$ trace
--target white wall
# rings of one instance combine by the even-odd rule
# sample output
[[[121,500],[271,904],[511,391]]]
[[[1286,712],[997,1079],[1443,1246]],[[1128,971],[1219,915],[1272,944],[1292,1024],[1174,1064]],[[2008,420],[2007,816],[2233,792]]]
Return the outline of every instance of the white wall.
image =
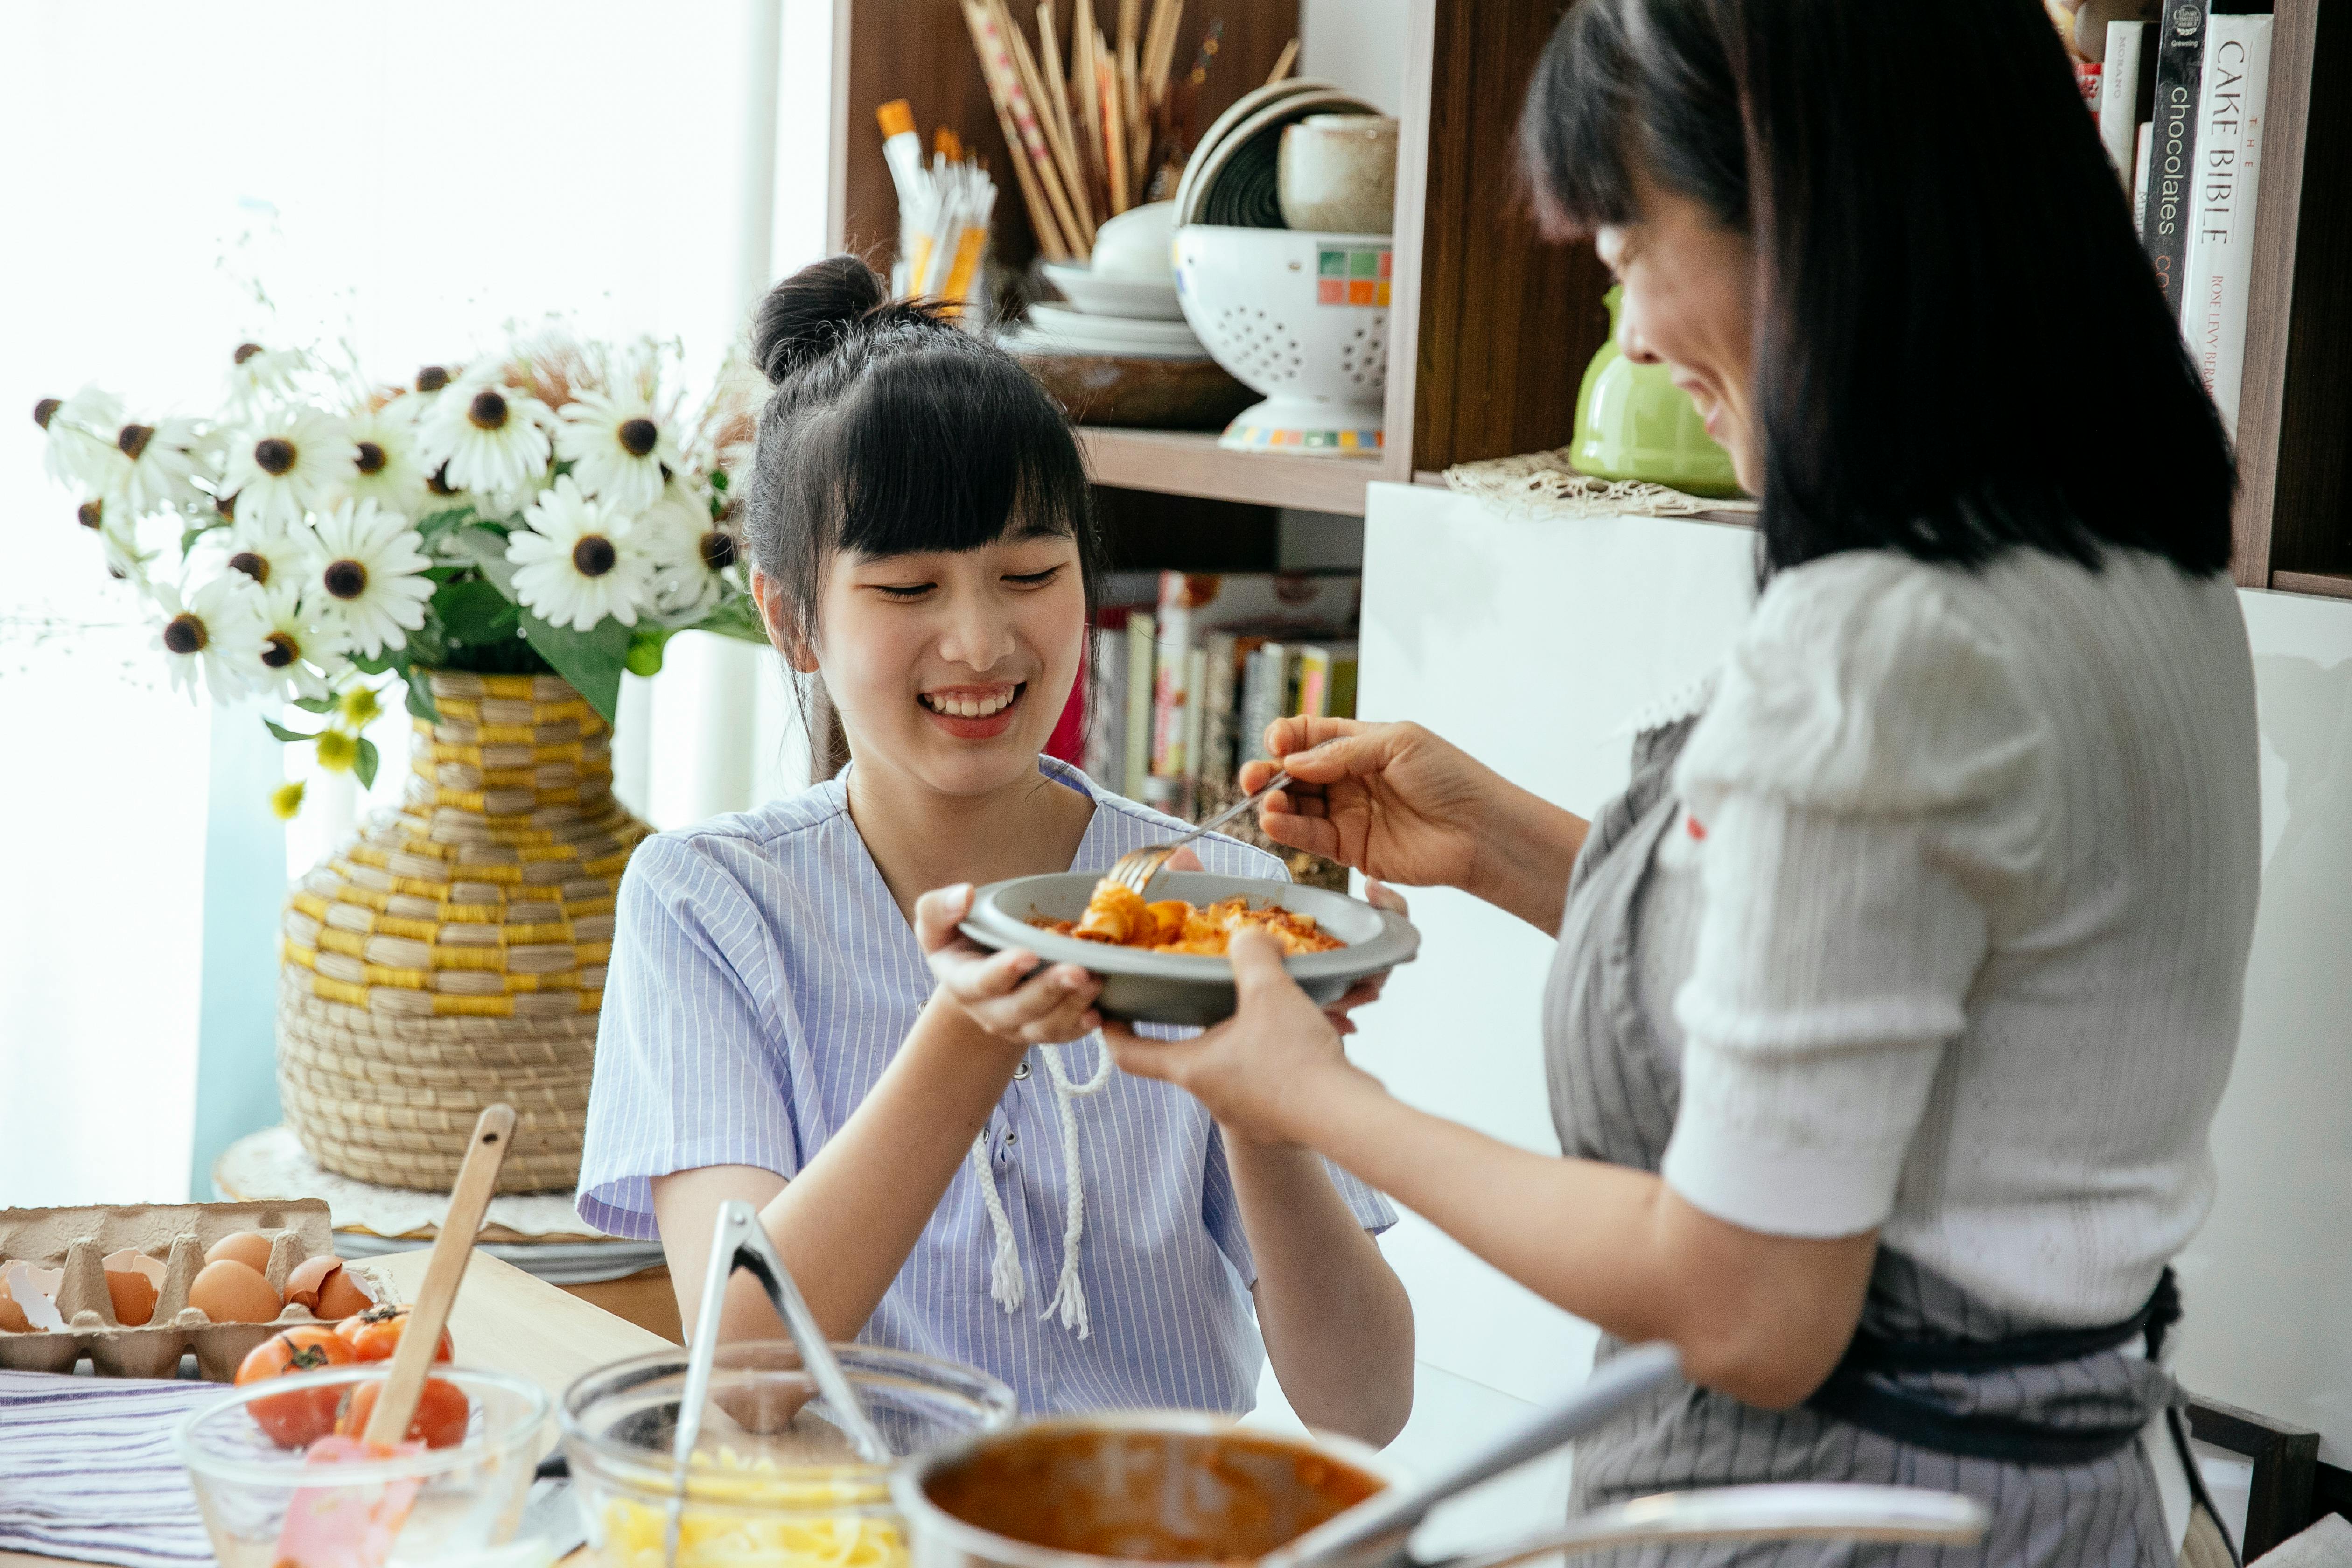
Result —
[[[2352,603],[2250,591],[2241,595],[2253,651],[2263,739],[2263,876],[2239,1056],[2212,1132],[2221,1187],[2213,1215],[2179,1263],[2188,1310],[2178,1370],[2190,1388],[2323,1432],[2322,1459],[2352,1465]]]
[[[1408,0],[1302,0],[1299,8],[1300,55],[1297,74],[1329,80],[1369,100],[1389,115],[1398,114],[1402,100],[1404,59],[1400,41],[1407,36]]]
[[[2245,594],[2262,710],[2265,874],[2239,1061],[2213,1132],[2222,1186],[2219,1206],[2180,1265],[2189,1302],[2179,1370],[2192,1390],[2324,1430],[2330,1463],[2352,1458],[2352,604]],[[1367,530],[1360,708],[1366,716],[1423,721],[1537,792],[1585,814],[1623,784],[1632,716],[1709,668],[1737,633],[1751,598],[1755,535],[1748,530],[1662,518],[1515,521],[1435,489],[1374,485]],[[1364,1018],[1356,1055],[1410,1100],[1532,1148],[1556,1150],[1540,1068],[1537,1011],[1550,941],[1459,893],[1414,893],[1423,952]],[[1415,1300],[1425,1375],[1405,1449],[1474,1391],[1503,1402],[1529,1402],[1583,1376],[1591,1331],[1488,1270],[1425,1224],[1408,1216],[1389,1247]],[[1549,1506],[1531,1481],[1513,1506]]]

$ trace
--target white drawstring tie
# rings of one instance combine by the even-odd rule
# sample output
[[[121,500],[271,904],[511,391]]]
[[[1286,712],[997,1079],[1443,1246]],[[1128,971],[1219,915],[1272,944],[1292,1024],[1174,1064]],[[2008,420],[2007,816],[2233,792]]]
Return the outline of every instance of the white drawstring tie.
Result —
[[[1061,1131],[1067,1192],[1063,1258],[1055,1293],[1040,1312],[1040,1319],[1056,1317],[1081,1340],[1090,1336],[1090,1318],[1078,1266],[1086,1216],[1082,1152],[1074,1100],[1101,1092],[1108,1085],[1114,1064],[1106,1047],[1097,1041],[1098,1061],[1094,1074],[1083,1083],[1074,1082],[1066,1072],[1058,1044],[1037,1047],[1045,1065]],[[1021,1307],[1025,1296],[1024,1277],[1009,1215],[996,1188],[985,1131],[973,1142],[971,1158],[978,1173],[983,1205],[995,1238],[991,1274],[991,1296],[1008,1314]]]

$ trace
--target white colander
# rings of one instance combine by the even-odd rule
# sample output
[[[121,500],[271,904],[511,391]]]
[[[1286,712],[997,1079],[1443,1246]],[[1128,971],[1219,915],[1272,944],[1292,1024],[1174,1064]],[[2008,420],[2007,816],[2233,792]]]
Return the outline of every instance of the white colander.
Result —
[[[1333,457],[1378,456],[1382,441],[1391,237],[1385,235],[1341,235],[1283,229],[1192,225],[1179,228],[1174,240],[1175,272],[1181,308],[1193,331],[1221,366],[1266,399],[1234,418],[1219,440],[1222,447]]]

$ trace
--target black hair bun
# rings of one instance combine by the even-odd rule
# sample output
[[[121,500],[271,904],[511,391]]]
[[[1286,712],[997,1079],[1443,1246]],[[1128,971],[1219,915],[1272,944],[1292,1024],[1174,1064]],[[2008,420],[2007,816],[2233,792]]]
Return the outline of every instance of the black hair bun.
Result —
[[[779,385],[814,360],[833,350],[855,331],[895,325],[941,325],[944,320],[930,307],[912,300],[890,302],[885,280],[860,258],[844,253],[812,264],[774,285],[757,307],[751,327],[751,352],[771,385]]]
[[[845,333],[887,298],[884,280],[864,260],[845,253],[812,264],[772,286],[757,308],[751,328],[752,355],[772,385],[780,385],[796,371],[835,346]]]

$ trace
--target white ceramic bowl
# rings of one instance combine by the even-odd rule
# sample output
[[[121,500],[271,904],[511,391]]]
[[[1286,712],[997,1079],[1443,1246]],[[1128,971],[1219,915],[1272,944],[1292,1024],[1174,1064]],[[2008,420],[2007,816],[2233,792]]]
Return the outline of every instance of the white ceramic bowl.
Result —
[[[1223,957],[1156,952],[1066,937],[1033,925],[1032,918],[1074,921],[1081,917],[1099,875],[1093,872],[1069,872],[1015,879],[982,886],[961,931],[991,949],[1024,948],[1048,963],[1073,963],[1105,978],[1097,1006],[1107,1017],[1205,1027],[1232,1015],[1235,1002],[1230,961]],[[1318,1003],[1336,1002],[1356,981],[1410,961],[1418,953],[1419,933],[1403,917],[1340,893],[1291,883],[1199,872],[1165,872],[1152,881],[1149,896],[1205,904],[1239,895],[1313,916],[1323,929],[1347,944],[1339,949],[1287,958],[1284,967]]]
[[[1337,84],[1320,78],[1289,77],[1244,92],[1215,118],[1193,145],[1174,195],[1175,220],[1180,227],[1188,220],[1192,205],[1192,188],[1225,137],[1244,120],[1270,103],[1311,89],[1337,89]]]
[[[1376,456],[1381,451],[1387,363],[1391,237],[1193,225],[1178,229],[1175,247],[1178,289],[1185,318],[1220,365],[1267,399],[1236,418],[1219,441],[1229,449],[1276,450],[1326,457]]]
[[[1093,276],[1163,282],[1171,281],[1170,245],[1174,226],[1174,202],[1166,200],[1143,204],[1109,217],[1098,226],[1090,255],[1089,270]]]
[[[1089,268],[1069,264],[1045,263],[1042,268],[1046,278],[1077,310],[1090,314],[1133,320],[1181,321],[1183,314],[1172,278],[1140,279],[1094,275]]]

